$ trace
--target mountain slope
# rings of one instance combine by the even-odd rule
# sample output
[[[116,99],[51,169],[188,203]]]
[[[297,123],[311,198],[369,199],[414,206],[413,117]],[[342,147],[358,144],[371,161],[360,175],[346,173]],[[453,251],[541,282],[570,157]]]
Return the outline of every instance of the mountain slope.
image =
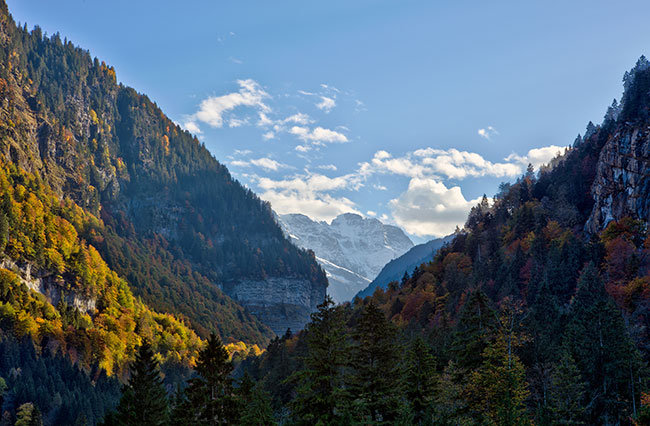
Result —
[[[213,330],[225,337],[262,343],[272,336],[270,328],[259,321],[275,326],[275,332],[283,332],[286,325],[297,327],[307,321],[309,314],[325,295],[326,277],[314,259],[306,252],[298,249],[284,237],[268,206],[234,180],[225,167],[216,161],[196,139],[173,123],[147,97],[117,83],[114,70],[56,34],[46,39],[37,27],[32,32],[16,27],[3,6],[0,40],[0,92],[4,101],[0,119],[0,151],[6,160],[40,177],[62,198],[70,198],[82,208],[102,219],[105,226],[95,235],[81,235],[91,241],[111,268],[127,279],[137,295],[154,308],[183,315],[202,336]],[[286,292],[288,287],[299,294],[291,299]]]
[[[313,250],[317,259],[327,274],[330,285],[328,292],[336,302],[348,301],[360,290],[365,288],[387,262],[399,256],[414,245],[398,227],[383,224],[378,219],[364,218],[355,214],[346,213],[335,218],[331,223],[313,221],[305,215],[297,214],[279,215],[279,222],[294,243],[303,248]]]
[[[452,235],[446,237],[432,240],[426,243],[420,244],[413,247],[401,256],[388,262],[381,270],[374,280],[364,289],[356,295],[362,298],[372,295],[377,287],[385,288],[391,281],[400,281],[406,272],[410,276],[414,269],[423,263],[431,261],[438,250],[453,239],[456,236]]]

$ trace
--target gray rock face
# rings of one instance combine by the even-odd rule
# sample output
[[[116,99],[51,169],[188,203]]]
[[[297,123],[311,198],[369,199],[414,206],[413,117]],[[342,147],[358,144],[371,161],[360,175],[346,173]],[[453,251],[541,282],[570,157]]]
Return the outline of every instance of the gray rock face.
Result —
[[[279,221],[285,232],[295,244],[303,248],[313,250],[317,260],[326,272],[329,283],[328,292],[337,303],[350,300],[361,290],[366,288],[388,262],[400,256],[413,247],[413,243],[400,228],[384,224],[375,218],[364,218],[356,214],[346,213],[335,218],[330,224],[314,221],[303,214],[289,214],[279,216]]]
[[[55,306],[61,301],[65,302],[69,306],[75,307],[82,312],[93,314],[96,308],[96,299],[94,298],[85,296],[74,291],[69,291],[63,290],[49,275],[43,275],[38,271],[32,269],[32,265],[28,263],[19,265],[8,259],[0,260],[0,268],[8,269],[14,271],[25,285],[33,291],[44,295],[48,301]]]
[[[326,291],[324,287],[314,286],[309,280],[303,279],[277,278],[270,277],[265,280],[245,280],[234,283],[224,284],[223,289],[228,295],[242,305],[279,335],[284,334],[289,327],[294,332],[302,329],[309,320],[309,316],[324,299]]]
[[[590,217],[585,226],[588,232],[597,232],[605,228],[610,221],[619,219],[628,216],[646,221],[650,221],[650,154],[650,127],[639,128],[630,126],[621,130],[609,139],[601,151],[597,167],[596,176],[591,190],[595,203]]]

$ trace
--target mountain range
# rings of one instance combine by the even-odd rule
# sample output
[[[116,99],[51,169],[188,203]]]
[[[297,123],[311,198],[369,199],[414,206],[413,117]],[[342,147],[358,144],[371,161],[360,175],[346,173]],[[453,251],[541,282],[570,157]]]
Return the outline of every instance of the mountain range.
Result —
[[[412,247],[413,243],[399,227],[385,224],[374,218],[364,218],[354,213],[346,213],[334,218],[331,223],[315,221],[302,214],[287,214],[279,216],[279,222],[293,242],[301,248],[313,250],[317,260],[326,272],[329,281],[328,294],[338,303],[351,300],[357,292],[367,287],[386,263],[400,256]]]

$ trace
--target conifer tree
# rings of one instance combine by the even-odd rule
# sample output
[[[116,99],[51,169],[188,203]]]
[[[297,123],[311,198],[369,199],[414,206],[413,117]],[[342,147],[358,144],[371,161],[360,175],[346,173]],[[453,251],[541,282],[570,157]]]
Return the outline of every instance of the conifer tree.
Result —
[[[569,426],[584,425],[585,405],[584,407],[585,385],[581,379],[579,371],[573,358],[567,349],[563,349],[559,363],[553,376],[549,402],[551,412],[553,420],[553,424],[558,425]]]
[[[488,297],[479,289],[472,292],[462,309],[459,321],[453,338],[451,350],[458,367],[471,370],[476,368],[481,364],[482,360],[481,355],[486,347],[494,332],[496,315],[494,310],[490,306]]]
[[[364,307],[353,334],[356,343],[353,349],[351,366],[354,370],[348,379],[348,385],[354,399],[352,410],[364,417],[377,424],[389,424],[396,419],[399,411],[400,392],[399,385],[399,367],[400,355],[395,344],[396,332],[395,327],[372,302]]]
[[[205,346],[199,353],[195,369],[197,376],[189,380],[189,384],[173,412],[173,424],[178,425],[185,425],[208,426],[226,424],[232,424],[237,417],[237,402],[230,375],[233,369],[232,364],[229,360],[229,355],[220,338],[212,333]]]
[[[343,367],[347,364],[349,353],[349,346],[345,332],[344,318],[341,310],[335,304],[331,297],[327,296],[324,302],[318,306],[318,310],[311,315],[311,320],[306,329],[306,339],[309,350],[304,361],[304,368],[291,376],[289,380],[294,380],[298,382],[296,398],[291,403],[292,412],[297,424],[318,424],[329,425],[340,422],[344,404],[347,400],[347,395],[344,389]]]
[[[169,405],[166,392],[159,371],[158,362],[155,358],[149,342],[144,342],[139,348],[134,361],[131,366],[128,384],[124,386],[123,393],[116,411],[108,416],[104,421],[104,425],[109,426],[162,426],[167,425],[169,418]]]
[[[411,415],[411,421],[413,425],[422,425],[427,423],[428,413],[434,395],[435,385],[435,359],[431,354],[428,347],[422,338],[418,336],[413,340],[407,353],[403,375],[405,396],[408,403]]]
[[[514,350],[521,344],[524,338],[517,330],[517,325],[520,309],[515,305],[506,301],[505,306],[501,314],[496,339],[485,348],[482,355],[483,361],[481,367],[470,374],[470,382],[468,386],[468,393],[470,404],[480,417],[482,424],[505,426],[522,426],[531,424],[524,403],[529,394],[525,377],[525,369]]]
[[[240,426],[271,426],[277,424],[273,416],[273,412],[269,395],[258,385],[253,387],[249,399],[245,401],[244,407],[236,424]]]
[[[588,388],[587,400],[591,401],[589,405],[591,421],[602,419],[609,422],[616,422],[634,414],[635,403],[638,398],[634,390],[634,385],[640,369],[639,355],[636,348],[632,342],[620,312],[608,295],[594,265],[590,263],[581,274],[571,308],[571,320],[564,335],[567,348],[575,361]]]

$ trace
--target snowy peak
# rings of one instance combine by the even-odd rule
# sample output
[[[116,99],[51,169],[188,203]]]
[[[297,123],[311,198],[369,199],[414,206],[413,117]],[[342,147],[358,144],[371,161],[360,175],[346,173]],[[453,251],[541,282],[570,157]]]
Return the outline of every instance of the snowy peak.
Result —
[[[331,223],[315,221],[302,214],[293,214],[279,215],[278,220],[285,232],[298,246],[313,250],[320,264],[327,273],[330,284],[328,291],[335,301],[340,302],[349,300],[359,291],[367,287],[381,270],[385,264],[401,255],[413,247],[413,243],[399,227],[384,224],[375,218],[365,218],[351,212],[337,216]]]

